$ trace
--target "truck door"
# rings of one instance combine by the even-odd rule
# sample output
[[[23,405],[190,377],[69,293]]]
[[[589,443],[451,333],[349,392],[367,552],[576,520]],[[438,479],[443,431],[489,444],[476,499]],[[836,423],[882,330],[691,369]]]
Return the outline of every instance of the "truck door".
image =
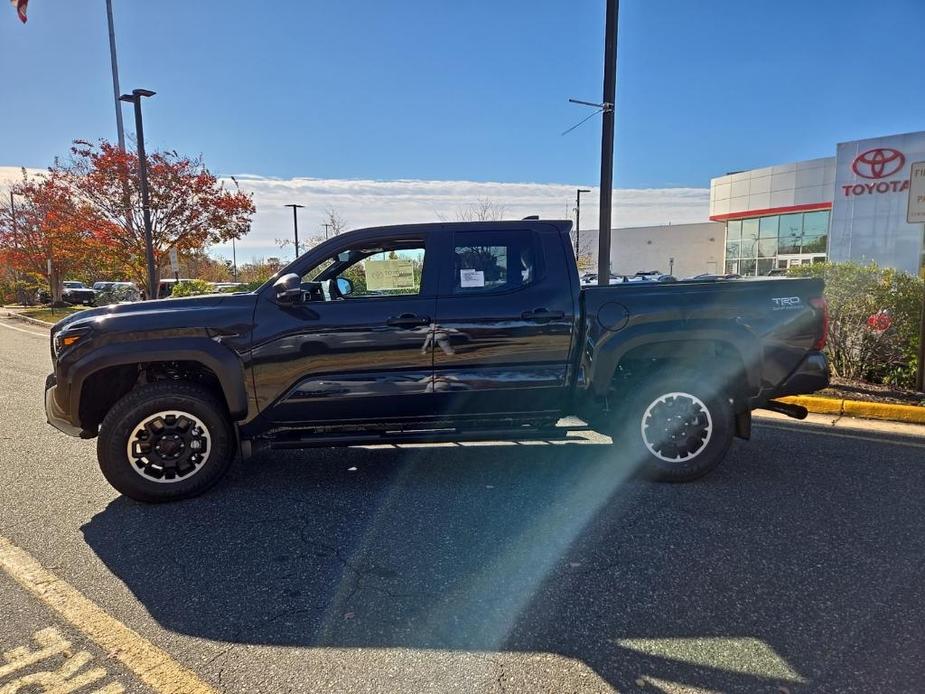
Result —
[[[432,414],[432,356],[428,348],[435,311],[436,275],[432,279],[426,234],[402,236],[376,236],[332,246],[323,257],[315,257],[301,273],[304,300],[293,306],[277,305],[272,291],[264,292],[255,317],[253,368],[258,409],[273,422],[300,424],[336,423],[347,424],[415,419]]]
[[[431,347],[434,356],[436,409],[441,416],[464,419],[497,414],[511,415],[544,413],[552,417],[561,410],[567,390],[569,357],[575,322],[575,294],[566,271],[561,237],[557,230],[541,225],[519,229],[506,226],[503,230],[481,229],[455,232],[448,251],[450,257],[443,267],[436,311],[437,319]]]

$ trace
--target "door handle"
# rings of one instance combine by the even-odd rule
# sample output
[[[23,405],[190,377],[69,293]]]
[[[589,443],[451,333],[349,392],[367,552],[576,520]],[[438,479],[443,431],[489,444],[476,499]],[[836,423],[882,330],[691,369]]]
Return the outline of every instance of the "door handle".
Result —
[[[522,319],[543,322],[562,319],[565,315],[563,311],[550,311],[544,308],[538,308],[531,311],[526,311],[522,313]]]
[[[392,316],[385,321],[388,326],[409,328],[422,326],[431,324],[431,317],[416,314],[405,313],[397,316]]]

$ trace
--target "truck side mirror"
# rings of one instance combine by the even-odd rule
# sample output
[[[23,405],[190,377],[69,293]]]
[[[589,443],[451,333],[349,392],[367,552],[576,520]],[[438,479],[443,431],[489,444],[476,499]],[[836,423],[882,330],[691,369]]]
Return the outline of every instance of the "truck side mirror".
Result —
[[[276,302],[282,305],[292,305],[300,302],[302,296],[301,279],[299,275],[294,273],[290,273],[281,277],[274,283],[273,288]]]
[[[354,288],[353,283],[350,279],[343,277],[337,277],[336,280],[338,290],[341,296],[346,296],[352,293]]]

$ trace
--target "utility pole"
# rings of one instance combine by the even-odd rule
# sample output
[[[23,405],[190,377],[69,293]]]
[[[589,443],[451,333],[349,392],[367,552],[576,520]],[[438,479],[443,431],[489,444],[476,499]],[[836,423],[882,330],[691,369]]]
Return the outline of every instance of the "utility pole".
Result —
[[[141,103],[141,98],[155,95],[154,91],[143,89],[136,89],[130,94],[124,94],[119,97],[120,101],[132,103],[134,107],[141,193],[147,270],[148,288],[147,296],[149,300],[158,298],[157,283],[157,271],[154,258],[152,225],[150,213],[149,196]]]
[[[108,28],[111,62],[114,99],[116,115],[117,133],[119,147],[123,152],[125,149],[125,140],[123,118],[120,102],[120,92],[114,26],[112,4],[112,0],[106,0]]]
[[[235,239],[236,238],[232,237],[233,262],[233,281],[236,282],[238,281],[238,271],[236,261],[236,252]]]
[[[581,194],[591,192],[590,189],[584,189],[578,188],[576,191],[576,206],[575,210],[576,216],[576,230],[575,249],[576,265],[579,265],[580,251],[580,247],[579,243],[580,237],[580,206]]]
[[[333,227],[333,225],[329,223],[322,223],[322,227],[323,226],[325,230],[324,235],[325,240],[328,240],[328,230]]]
[[[298,231],[297,214],[297,210],[304,207],[304,205],[296,204],[287,204],[286,207],[291,207],[293,211],[294,240],[295,250],[295,255],[297,259],[299,256],[299,246]]]
[[[598,268],[598,285],[609,286],[610,272],[612,189],[613,173],[614,112],[616,80],[617,38],[619,4],[618,0],[607,0],[606,6],[603,95],[602,106],[603,110],[602,123],[600,190]]]

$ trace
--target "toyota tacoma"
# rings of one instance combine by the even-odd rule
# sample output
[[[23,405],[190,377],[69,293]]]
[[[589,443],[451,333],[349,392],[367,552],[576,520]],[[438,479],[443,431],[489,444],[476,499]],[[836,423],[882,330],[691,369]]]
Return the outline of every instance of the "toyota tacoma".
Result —
[[[222,478],[236,454],[246,457],[266,448],[307,448],[392,443],[566,438],[572,428],[558,421],[569,414],[613,438],[613,458],[636,465],[662,480],[689,481],[705,474],[721,463],[734,437],[749,438],[752,409],[768,408],[801,418],[806,410],[774,400],[780,396],[812,392],[827,385],[826,341],[827,313],[821,280],[792,278],[625,283],[604,287],[581,287],[569,237],[570,221],[520,221],[430,224],[369,228],[339,235],[306,252],[253,292],[151,301],[87,310],[62,319],[51,330],[53,369],[44,388],[48,423],[69,435],[96,439],[102,475],[122,494],[147,502],[181,499],[201,493]]]

